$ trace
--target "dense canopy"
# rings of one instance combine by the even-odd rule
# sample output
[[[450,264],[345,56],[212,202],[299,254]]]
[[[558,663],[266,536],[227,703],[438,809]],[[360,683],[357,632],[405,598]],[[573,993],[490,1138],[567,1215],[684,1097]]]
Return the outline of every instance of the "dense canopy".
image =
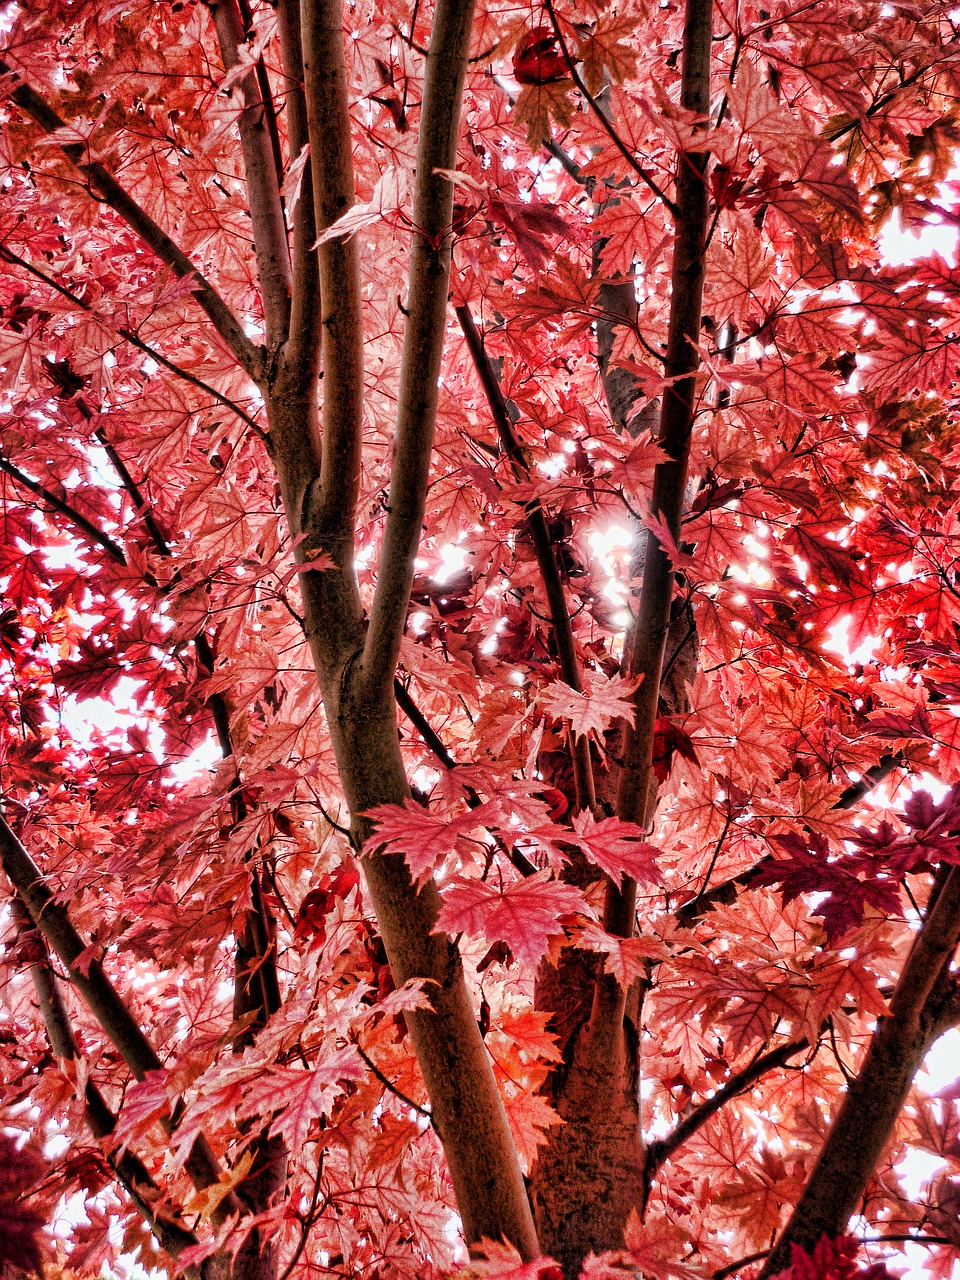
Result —
[[[525,1280],[569,1276],[704,1280],[793,1269],[797,1280],[854,1275],[853,1233],[866,1239],[864,1267],[922,1240],[933,1280],[947,1280],[960,1249],[957,1086],[932,1097],[910,1086],[928,1048],[960,1019],[952,961],[960,933],[960,270],[934,252],[889,265],[883,235],[957,225],[958,13],[938,0],[592,0],[536,4],[307,0],[51,0],[3,10],[0,73],[0,775],[5,936],[0,1089],[0,1266],[57,1257],[81,1276],[130,1263],[234,1280],[442,1277],[463,1266]],[[934,1156],[918,1196],[901,1179],[906,1151]]]

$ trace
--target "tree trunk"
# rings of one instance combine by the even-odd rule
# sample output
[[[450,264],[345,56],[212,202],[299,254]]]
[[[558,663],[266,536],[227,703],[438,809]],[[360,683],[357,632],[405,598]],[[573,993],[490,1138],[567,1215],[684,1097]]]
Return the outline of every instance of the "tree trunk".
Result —
[[[587,1252],[622,1248],[623,1230],[632,1209],[642,1211],[645,1200],[644,1149],[639,1117],[637,1041],[641,992],[624,993],[609,976],[599,976],[588,985],[584,971],[579,1002],[591,1008],[589,1018],[567,1048],[565,1069],[556,1080],[556,1107],[565,1123],[552,1131],[539,1156],[531,1181],[538,1230],[544,1249],[560,1261],[569,1280],[575,1280]],[[672,380],[663,397],[658,438],[668,458],[655,471],[652,508],[678,542],[690,439],[694,417],[708,204],[705,179],[707,152],[681,154],[677,165],[671,307],[665,375]],[[617,816],[647,826],[652,818],[654,724],[657,716],[665,646],[670,628],[674,578],[666,551],[652,534],[648,537],[630,670],[643,678],[635,698],[636,723],[625,735],[624,762],[616,804]],[[705,119],[709,113],[712,0],[687,0],[682,60],[681,105]],[[607,883],[603,928],[619,937],[631,937],[635,924],[635,883],[625,879],[621,890]],[[611,389],[614,414],[623,410],[619,388]],[[537,1003],[546,1008],[547,990],[542,985]]]

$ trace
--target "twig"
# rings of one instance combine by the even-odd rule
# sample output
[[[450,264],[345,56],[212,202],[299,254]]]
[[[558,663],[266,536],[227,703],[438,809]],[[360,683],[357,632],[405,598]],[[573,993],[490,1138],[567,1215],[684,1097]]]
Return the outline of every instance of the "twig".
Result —
[[[202,275],[186,254],[99,162],[88,162],[85,146],[79,142],[61,144],[62,153],[87,177],[91,193],[112,207],[150,249],[181,279],[191,278],[194,284],[191,292],[237,360],[254,380],[258,381],[263,371],[263,349],[255,346],[247,336],[239,319],[212,285]],[[11,93],[12,100],[48,134],[67,128],[66,123],[35,90],[21,82]],[[4,61],[0,59],[0,74],[17,77],[18,73]]]
[[[78,1046],[44,942],[19,894],[12,899],[13,917],[18,929],[17,957],[29,970],[35,993],[52,1051],[60,1059],[72,1060],[78,1058]],[[160,1216],[155,1207],[156,1196],[145,1196],[140,1188],[156,1194],[158,1187],[143,1162],[127,1147],[121,1152],[107,1151],[106,1159],[161,1245],[175,1260],[186,1247],[198,1244],[198,1237],[183,1224],[180,1214],[175,1212]],[[116,1129],[117,1118],[91,1078],[85,1083],[84,1114],[89,1128],[99,1140],[107,1139]],[[199,1280],[200,1270],[192,1267],[189,1274]]]
[[[429,1120],[432,1126],[435,1127],[431,1111],[412,1100],[396,1087],[368,1056],[356,1039],[354,1045],[363,1062],[382,1085],[406,1105]]]
[[[119,336],[180,379],[209,395],[216,401],[230,410],[265,441],[269,439],[268,433],[238,404],[203,380],[168,358],[159,350],[143,340],[133,330],[121,325],[114,330]],[[22,258],[4,245],[0,245],[0,257],[12,265],[19,266],[57,292],[79,308],[92,315],[109,328],[105,321],[100,320],[91,304],[27,260]]]
[[[72,522],[92,541],[104,550],[115,563],[123,567],[127,562],[125,553],[117,543],[69,504],[38,482],[30,478],[5,456],[0,453],[0,468],[15,481]]]
[[[544,5],[574,82],[596,116],[599,122],[627,162],[654,195],[661,200],[674,217],[678,216],[678,206],[667,195],[639,162],[617,133],[595,96],[591,94],[576,68],[575,61],[569,50],[551,0],[544,0]]]
[[[748,1089],[767,1072],[783,1065],[810,1044],[805,1037],[788,1043],[757,1057],[746,1067],[732,1076],[706,1100],[700,1104],[664,1137],[649,1144],[646,1150],[644,1175],[648,1185],[662,1164],[686,1142],[728,1102]]]
[[[581,668],[558,564],[542,504],[536,498],[525,506],[527,524],[546,593],[562,678],[576,692],[583,692]],[[468,305],[456,307],[456,314],[487,400],[501,446],[518,481],[529,477],[530,469],[525,453],[514,432],[500,383]],[[588,737],[575,738],[572,752],[577,803],[579,810],[591,808],[596,802],[595,784]]]
[[[107,976],[100,961],[89,955],[89,948],[72,924],[66,909],[55,897],[37,866],[5,820],[0,815],[0,863],[26,907],[32,920],[65,967],[71,981],[135,1078],[141,1082],[148,1073],[162,1068],[162,1062],[117,990]],[[186,1167],[195,1185],[202,1189],[218,1181],[221,1173],[220,1164],[202,1133],[196,1140],[186,1162]],[[213,1219],[222,1223],[231,1213],[240,1212],[242,1207],[235,1193],[230,1191],[216,1212]],[[172,1134],[176,1126],[175,1118],[168,1113],[161,1121],[167,1133]]]
[[[456,768],[456,761],[418,707],[401,681],[397,678],[394,683],[395,696],[398,704],[417,729],[426,743],[444,766],[448,769]],[[494,836],[498,848],[519,872],[525,877],[535,874],[538,869],[519,849],[508,847],[499,836]],[[478,808],[482,803],[481,799],[471,787],[466,787],[467,804],[472,808]]]

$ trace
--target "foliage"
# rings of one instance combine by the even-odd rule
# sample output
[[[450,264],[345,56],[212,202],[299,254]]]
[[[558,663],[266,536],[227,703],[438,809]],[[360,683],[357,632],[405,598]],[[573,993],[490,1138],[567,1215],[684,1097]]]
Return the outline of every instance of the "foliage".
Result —
[[[960,271],[935,254],[893,267],[878,248],[885,226],[955,225],[958,48],[949,11],[934,0],[716,4],[710,127],[679,102],[683,13],[673,1],[594,0],[566,9],[481,3],[474,17],[456,165],[453,214],[438,239],[454,248],[436,431],[397,667],[400,746],[413,795],[382,795],[360,833],[335,756],[337,682],[316,671],[303,637],[312,592],[355,574],[363,610],[373,609],[391,509],[411,245],[431,245],[413,204],[431,6],[355,0],[343,20],[357,204],[338,222],[315,213],[309,175],[322,161],[298,142],[297,88],[287,69],[289,4],[244,6],[233,60],[215,20],[237,6],[55,0],[8,15],[3,82],[0,320],[0,775],[6,816],[84,941],[59,989],[75,1040],[55,1042],[36,976],[58,967],[25,917],[9,924],[0,1051],[4,1131],[48,1134],[56,1189],[89,1205],[66,1256],[81,1276],[132,1250],[150,1267],[243,1255],[254,1226],[281,1276],[447,1276],[466,1262],[432,1099],[403,1021],[433,1007],[435,977],[395,981],[354,846],[402,855],[417,883],[440,886],[438,928],[454,935],[523,1172],[557,1136],[572,1025],[534,989],[565,979],[571,956],[643,1000],[638,1036],[651,1199],[621,1248],[589,1257],[584,1275],[704,1280],[741,1257],[761,1260],[804,1190],[845,1086],[886,1014],[932,886],[960,861],[960,438],[956,429]],[[269,99],[255,110],[301,267],[314,250],[359,254],[363,323],[362,446],[354,547],[315,542],[292,525],[275,414],[271,298],[245,134],[254,86]],[[678,379],[666,374],[676,166],[709,150],[706,271],[687,502],[680,535],[648,508],[661,449],[648,427]],[[859,1201],[869,1237],[926,1237],[932,1276],[947,1277],[960,1247],[954,1214],[960,1163],[955,1102],[913,1092]],[[628,662],[644,523],[676,570],[673,642],[648,758],[659,792],[650,830],[616,809],[623,739],[646,691]],[[103,967],[160,1057],[139,1079],[81,999],[76,977]],[[558,1267],[489,1239],[471,1273],[554,1280]],[[114,176],[202,274],[189,274],[109,196],[100,171]],[[794,1255],[794,1277],[855,1275],[848,1242]],[[545,586],[536,518],[545,529],[573,637],[570,668]],[[918,1200],[905,1193],[897,1165],[911,1147],[941,1161]],[[637,934],[611,925],[610,892],[637,883]],[[250,1189],[270,1141],[283,1154],[279,1186],[258,1201]],[[26,1261],[40,1263],[30,1197],[10,1209]],[[220,1177],[198,1187],[190,1156],[203,1134]],[[202,287],[226,301],[246,338],[232,340]],[[19,91],[26,84],[61,117],[45,124]],[[340,369],[327,351],[319,387],[328,400]],[[479,324],[484,359],[471,350],[463,309]],[[597,783],[592,811],[578,793],[584,767]],[[615,377],[629,385],[629,412],[614,408]],[[941,982],[937,1035],[953,1016]],[[610,300],[625,281],[635,315]]]

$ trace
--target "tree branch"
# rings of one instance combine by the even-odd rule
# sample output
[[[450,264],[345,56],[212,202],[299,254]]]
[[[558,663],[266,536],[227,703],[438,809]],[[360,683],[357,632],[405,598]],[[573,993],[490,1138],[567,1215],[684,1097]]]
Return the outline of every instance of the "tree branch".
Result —
[[[172,361],[156,348],[139,337],[132,329],[121,326],[114,330],[122,338],[180,379],[209,395],[216,401],[231,411],[264,440],[269,438],[258,423],[238,404],[209,384]],[[61,295],[79,308],[92,315],[107,328],[111,327],[97,315],[93,307],[81,297],[67,288],[29,261],[20,257],[5,245],[0,245],[0,258],[13,265],[17,265]]]
[[[728,904],[735,901],[740,892],[755,883],[775,860],[772,855],[766,855],[753,866],[741,873],[697,895],[677,910],[676,918],[681,927],[691,927],[718,903]],[[883,756],[878,763],[867,770],[861,779],[847,787],[841,794],[834,807],[838,811],[852,808],[896,769],[904,763],[901,753]]]
[[[69,520],[93,542],[106,552],[110,559],[115,563],[122,566],[127,563],[124,551],[115,541],[69,504],[38,482],[30,478],[5,456],[0,453],[0,469],[7,474],[18,484],[26,489]]]
[[[263,898],[260,870],[253,863],[252,851],[247,850],[243,856],[250,873],[251,909],[248,915],[248,927],[253,953],[259,962],[256,969],[256,977],[260,992],[260,1012],[263,1023],[280,1008],[281,998],[276,963],[276,947],[273,938],[273,923]],[[120,455],[99,429],[97,435],[160,556],[172,559],[173,552],[140,489]],[[213,719],[221,754],[225,760],[234,755],[228,706],[222,693],[211,693],[205,700]],[[216,661],[206,634],[202,630],[194,637],[194,647],[199,664],[212,675]],[[239,771],[235,766],[230,788],[231,802],[236,820],[241,821],[247,814]],[[238,953],[245,944],[238,939]],[[243,975],[237,975],[237,983],[244,982]]]
[[[290,322],[291,268],[283,207],[280,197],[278,172],[269,125],[268,107],[269,83],[264,94],[265,72],[261,79],[253,66],[237,81],[244,103],[237,121],[243,156],[254,244],[263,305],[268,350],[276,350],[286,339]],[[225,70],[230,71],[240,64],[240,50],[247,40],[246,26],[237,0],[208,0]]]
[[[86,177],[92,193],[111,207],[161,260],[170,267],[178,279],[191,278],[196,282],[191,292],[233,355],[254,381],[259,381],[263,372],[263,350],[254,345],[247,336],[240,321],[213,286],[206,280],[183,251],[100,163],[86,161],[84,144],[68,142],[60,146],[63,153]],[[66,123],[35,90],[22,82],[10,95],[13,101],[48,134],[67,128]],[[0,74],[17,75],[16,70],[0,59]]]
[[[455,170],[460,111],[473,13],[473,0],[446,0],[437,6],[425,76],[416,167],[413,217],[415,227],[410,259],[408,309],[401,366],[395,444],[385,534],[363,658],[364,681],[368,689],[388,687],[393,679],[412,586],[414,563],[423,523],[437,409],[452,248],[451,228],[454,188],[442,171]]]
[[[389,1079],[376,1065],[365,1052],[357,1040],[353,1040],[353,1044],[362,1060],[378,1081],[391,1093],[406,1105],[429,1120],[433,1126],[432,1112],[428,1109],[413,1101],[397,1088]]]
[[[527,524],[546,594],[562,678],[574,691],[583,692],[581,668],[559,568],[543,509],[537,498],[525,506]],[[517,481],[530,478],[529,461],[515,434],[501,386],[469,307],[462,304],[456,308],[456,314],[487,400],[501,446]],[[588,737],[574,738],[572,752],[577,805],[580,810],[592,807],[597,799]]]
[[[70,921],[67,911],[54,897],[38,868],[5,820],[0,815],[0,863],[26,907],[35,925],[64,965],[71,981],[135,1078],[141,1082],[149,1072],[163,1069],[161,1060],[106,974],[100,961],[90,955],[90,950]],[[219,1164],[205,1137],[201,1134],[195,1142],[185,1166],[195,1185],[201,1189],[218,1181],[221,1173]],[[242,1205],[235,1193],[229,1192],[214,1215],[214,1222],[222,1223],[230,1214],[242,1211]],[[166,1132],[172,1135],[176,1126],[176,1119],[168,1113],[161,1121]]]
[[[576,67],[576,63],[569,50],[551,0],[544,0],[544,5],[572,78],[577,88],[589,105],[596,118],[629,165],[649,189],[665,206],[674,216],[678,216],[681,200],[679,190],[676,204],[666,195],[621,139],[595,96],[591,94]]]
[[[757,1057],[746,1067],[732,1076],[707,1099],[696,1107],[664,1137],[648,1145],[645,1154],[645,1176],[648,1186],[660,1167],[728,1102],[748,1089],[767,1072],[783,1065],[809,1045],[806,1037],[788,1043]]]
[[[321,310],[323,382],[322,425],[323,442],[318,491],[314,492],[302,525],[312,546],[323,547],[343,572],[353,573],[356,504],[359,490],[364,387],[363,366],[363,331],[359,255],[355,237],[336,236],[318,246],[317,255]],[[343,45],[342,0],[302,0],[302,27],[304,82],[316,229],[321,232],[331,227],[355,202],[351,127]]]
[[[78,1047],[65,1005],[42,938],[18,894],[12,900],[13,915],[18,931],[17,947],[18,957],[28,970],[53,1053],[60,1059],[74,1060],[79,1057]],[[198,1237],[184,1225],[179,1213],[169,1212],[162,1215],[155,1208],[160,1189],[141,1160],[128,1148],[121,1153],[107,1152],[106,1159],[162,1247],[175,1259],[187,1247],[198,1243]],[[117,1118],[92,1080],[88,1078],[85,1086],[84,1113],[87,1124],[94,1136],[102,1141],[110,1136],[116,1128]],[[191,1267],[187,1273],[194,1280],[200,1280],[200,1269]]]
[[[953,993],[948,971],[960,937],[960,867],[952,866],[931,904],[905,963],[885,1017],[879,1020],[856,1078],[849,1085],[805,1190],[761,1273],[761,1280],[775,1275],[789,1265],[793,1243],[811,1252],[823,1233],[832,1238],[842,1233],[861,1199],[925,1055],[939,1033],[942,1006],[950,1003]]]
[[[293,288],[291,301],[290,334],[291,358],[295,364],[315,365],[321,345],[322,325],[322,310],[318,303],[320,284],[317,252],[313,247],[317,236],[312,169],[312,162],[308,157],[301,176],[299,198],[292,206],[292,196],[287,194],[287,211],[292,220],[292,262]],[[299,0],[278,0],[276,7],[282,68],[285,85],[285,110],[290,158],[294,162],[310,144],[304,85],[304,71]]]
[[[658,443],[668,457],[655,468],[650,512],[665,525],[674,541],[679,543],[683,499],[686,485],[690,438],[694,419],[703,290],[708,197],[705,175],[709,155],[703,151],[679,154],[677,167],[674,246],[665,376],[669,381],[662,398]],[[625,729],[625,749],[616,806],[617,816],[645,827],[652,816],[649,812],[653,779],[653,747],[664,652],[669,626],[675,574],[666,550],[652,531],[647,537],[643,576],[629,672],[642,680],[634,696],[635,724]],[[684,26],[680,105],[705,120],[709,117],[712,26],[712,0],[687,0]],[[635,923],[636,883],[625,879],[621,890],[611,882],[605,892],[603,928],[617,936],[630,937]],[[623,994],[614,982],[604,981],[597,984],[594,1015],[622,1018]]]
[[[426,719],[398,677],[394,679],[394,691],[397,703],[420,734],[426,744],[447,769],[454,769],[457,763],[439,736]],[[538,868],[517,849],[508,847],[499,837],[495,837],[498,848],[524,877],[535,874]],[[466,787],[467,804],[472,808],[478,808],[482,802],[480,798],[472,788]]]

